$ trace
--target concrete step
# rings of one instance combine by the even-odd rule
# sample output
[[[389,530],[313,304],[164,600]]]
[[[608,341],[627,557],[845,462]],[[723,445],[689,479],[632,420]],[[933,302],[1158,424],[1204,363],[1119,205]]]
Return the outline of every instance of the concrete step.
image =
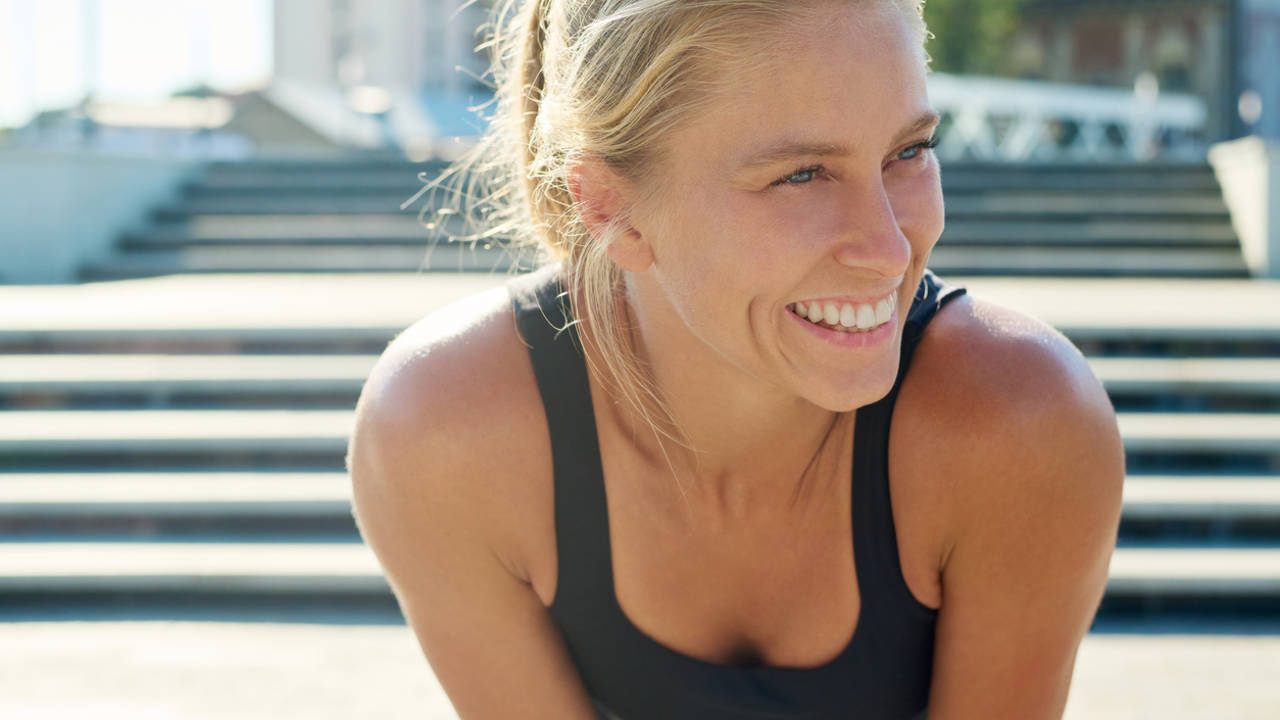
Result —
[[[1104,216],[1152,216],[1158,218],[1166,218],[1171,215],[1206,218],[1216,220],[1229,219],[1228,211],[1219,192],[1166,192],[1150,193],[1132,189],[1128,192],[1104,191],[1066,193],[1037,191],[1021,191],[965,192],[957,189],[946,196],[945,205],[948,217],[984,214],[1015,216],[1045,214]]]
[[[1083,189],[1071,192],[996,190],[988,191],[961,186],[947,186],[946,190],[946,209],[949,217],[1025,215],[1079,216],[1125,216],[1167,219],[1171,216],[1190,219],[1222,220],[1228,218],[1228,211],[1218,190],[1194,192],[1147,191],[1141,188],[1129,188],[1127,192]],[[350,198],[359,198],[360,202],[387,201],[402,206],[426,183],[403,172],[393,175],[348,179],[341,177],[313,177],[277,180],[268,182],[247,180],[236,184],[191,184],[184,186],[181,203],[168,207],[179,210],[186,203],[216,202],[220,208],[223,203],[238,202],[251,207],[266,197],[278,202],[292,202],[299,199],[323,198],[340,203]],[[426,198],[418,198],[411,205],[416,210],[431,203]]]
[[[398,213],[285,215],[243,215],[237,214],[197,215],[180,222],[157,224],[144,233],[129,234],[124,237],[126,244],[147,244],[162,246],[201,242],[291,240],[322,240],[361,239],[386,240],[399,239],[425,244],[431,233],[418,220],[415,211]]]
[[[1185,246],[1208,246],[1229,248],[1239,254],[1239,244],[1229,221],[1205,223],[1170,222],[1161,220],[1135,221],[1085,219],[1075,222],[963,222],[948,226],[938,243],[940,248],[952,243],[988,244],[1014,244],[1035,247],[1042,245],[1088,246],[1093,245],[1144,245],[1162,252]],[[1158,261],[1159,257],[1147,252],[1148,261]]]
[[[347,272],[467,272],[484,273],[507,272],[514,266],[531,267],[531,253],[492,246],[488,248],[455,243],[430,245],[424,240],[421,244],[407,246],[349,245],[299,245],[291,247],[190,247],[182,249],[127,252],[103,263],[86,266],[81,273],[82,280],[93,281],[137,278],[190,273],[324,273]]]
[[[292,453],[341,457],[353,419],[351,410],[267,410],[211,409],[207,410],[31,410],[0,413],[0,452],[13,465],[25,457],[40,458],[44,462],[71,462],[78,456],[188,456],[205,457],[256,454],[284,456]],[[1280,460],[1280,413],[1119,413],[1117,417],[1127,453],[1175,457],[1193,454],[1214,456],[1253,455]]]
[[[152,542],[0,542],[0,596],[17,593],[66,594],[91,593],[282,594],[334,593],[384,595],[391,591],[372,552],[362,543],[266,543],[232,542],[186,543]],[[1107,595],[1143,598],[1217,596],[1280,599],[1280,548],[1207,548],[1133,549],[1119,548],[1112,559]]]
[[[117,396],[134,393],[160,398],[176,395],[233,395],[255,393],[325,394],[358,392],[376,360],[375,355],[194,355],[116,354],[74,355],[0,355],[0,395],[98,395]]]
[[[122,250],[171,248],[193,245],[251,245],[259,247],[282,244],[354,244],[361,241],[422,246],[434,241],[436,232],[424,226],[415,212],[399,213],[305,214],[196,214],[153,225],[148,231],[121,236]],[[1016,215],[1002,216],[986,213],[961,219],[950,217],[948,228],[940,241],[944,244],[1059,246],[1068,247],[1118,245],[1159,248],[1180,247],[1225,247],[1238,251],[1239,245],[1228,218],[1211,216],[1178,219],[1168,216],[1131,219],[1116,217],[1101,219],[1086,216]],[[455,221],[444,230],[457,235],[475,230]]]
[[[1111,394],[1146,395],[1165,394],[1242,395],[1246,394],[1261,398],[1280,397],[1280,358],[1263,358],[1091,357],[1088,362]]]
[[[351,489],[349,476],[342,472],[149,472],[15,473],[0,474],[0,518],[78,518],[151,517],[166,518],[228,516],[350,517]],[[1280,476],[1130,475],[1125,482],[1123,515],[1126,520],[1157,521],[1191,520],[1229,522],[1248,520],[1280,521]]]
[[[455,300],[504,284],[507,275],[437,272],[426,276],[418,273],[364,274],[303,274],[283,273],[182,275],[59,286],[0,286],[0,350],[7,352],[238,352],[247,348],[266,353],[271,347],[314,352],[379,352],[394,335],[423,316]],[[1115,354],[1114,349],[1172,355],[1204,354],[1201,343],[1218,356],[1260,354],[1280,357],[1280,282],[1242,279],[985,277],[944,274],[946,281],[967,287],[974,296],[1038,317],[1083,346],[1106,344],[1115,348],[1090,355]]]
[[[237,397],[257,394],[274,396],[345,395],[355,397],[377,358],[371,354],[324,354],[294,355],[222,354],[218,355],[125,353],[121,354],[0,354],[0,398],[7,397],[14,407],[29,407],[41,398],[71,397],[76,398],[140,396],[159,404],[176,397]],[[1280,399],[1280,358],[1167,358],[1093,357],[1089,362],[1110,393],[1127,397],[1194,396],[1202,398],[1250,396],[1258,400]]]
[[[1246,520],[1280,520],[1280,476],[1209,476],[1187,475],[1129,475],[1124,483],[1124,520],[1166,521],[1185,520],[1231,522]]]
[[[351,520],[351,488],[349,476],[343,472],[262,472],[244,471],[171,473],[157,472],[116,472],[0,474],[0,517],[21,518],[100,518],[131,517],[172,518],[224,516],[244,517],[249,516],[339,517]]]
[[[1117,413],[1117,420],[1128,452],[1180,455],[1194,453],[1255,453],[1280,456],[1280,413],[1122,413]]]
[[[994,245],[982,247],[948,243],[944,241],[934,249],[929,265],[937,272],[947,275],[1107,278],[1131,277],[1136,278],[1247,278],[1249,273],[1239,249],[1228,247],[1210,249],[1165,247],[1157,249],[1137,249],[1118,247],[1053,247]]]
[[[389,588],[371,551],[362,543],[103,542],[0,542],[0,596],[11,593],[44,593],[67,594],[96,592],[220,594],[334,593],[389,594]]]
[[[425,240],[420,246],[302,245],[287,247],[190,247],[179,250],[133,251],[85,268],[80,277],[87,281],[140,278],[184,273],[258,273],[411,272],[421,270],[436,272],[506,272],[511,266],[511,251],[505,248],[449,244],[428,246]],[[930,267],[943,274],[1036,276],[1245,278],[1249,275],[1238,248],[1224,247],[1220,249],[1184,248],[1138,249],[1101,247],[1060,248],[1050,247],[969,246],[943,243],[933,253]]]
[[[353,420],[352,410],[106,410],[16,411],[0,413],[0,454],[13,458],[29,455],[48,456],[65,461],[82,454],[137,455],[190,454],[200,456],[263,452],[275,454],[302,453],[342,454]]]

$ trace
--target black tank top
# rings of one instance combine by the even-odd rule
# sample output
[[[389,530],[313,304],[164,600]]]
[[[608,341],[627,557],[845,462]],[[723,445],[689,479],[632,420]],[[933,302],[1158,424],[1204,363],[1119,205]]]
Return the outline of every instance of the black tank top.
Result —
[[[614,590],[606,500],[601,459],[584,358],[575,328],[564,330],[571,316],[556,264],[508,281],[519,330],[528,347],[549,426],[554,470],[554,504],[558,570],[557,592],[549,611],[601,717],[610,720],[910,719],[924,716],[930,684],[937,611],[916,601],[902,576],[890,500],[887,468],[889,425],[894,404],[913,351],[927,323],[944,304],[965,293],[965,288],[949,286],[927,270],[917,290],[905,325],[897,380],[886,397],[856,411],[852,489],[852,520],[856,575],[862,608],[850,643],[830,663],[812,668],[720,665],[688,656],[659,643],[634,626],[620,608]]]

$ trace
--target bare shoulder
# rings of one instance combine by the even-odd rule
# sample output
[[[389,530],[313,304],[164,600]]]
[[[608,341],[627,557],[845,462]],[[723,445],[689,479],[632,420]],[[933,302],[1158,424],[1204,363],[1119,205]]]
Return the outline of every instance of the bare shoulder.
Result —
[[[958,516],[952,518],[954,532],[961,533],[966,519],[994,517],[992,510],[1002,507],[1010,512],[1030,511],[1066,491],[1106,504],[1117,498],[1123,478],[1123,452],[1110,399],[1084,357],[1064,335],[1038,319],[968,294],[948,304],[931,320],[918,346],[900,400],[917,410],[894,420],[908,425],[908,436],[935,439],[921,447],[920,467],[949,468],[940,491]],[[1065,478],[1053,468],[1080,470]],[[1060,487],[1068,479],[1074,488]]]
[[[1124,451],[1110,400],[1085,359],[1064,336],[1038,320],[970,295],[946,305],[926,328],[899,398],[912,409],[902,417],[917,453],[904,453],[912,489],[929,487],[939,529],[934,537],[941,598],[930,701],[930,717],[1061,717],[1076,653],[1102,598],[1119,520],[1124,472]]]
[[[555,557],[531,539],[553,539],[549,461],[541,408],[527,350],[518,335],[505,287],[445,307],[407,329],[391,343],[372,371],[359,400],[347,460],[352,481],[353,507],[362,537],[378,559],[405,618],[413,630],[434,673],[460,717],[593,718],[586,691],[528,569],[529,556]]]
[[[381,355],[365,384],[358,403],[348,458],[357,497],[377,493],[394,495],[400,502],[431,507],[430,516],[493,535],[483,537],[513,574],[523,575],[530,513],[517,511],[540,496],[537,468],[550,468],[543,411],[525,346],[518,335],[507,289],[499,287],[457,301],[428,315],[399,334]],[[370,472],[360,472],[357,461],[368,464]]]

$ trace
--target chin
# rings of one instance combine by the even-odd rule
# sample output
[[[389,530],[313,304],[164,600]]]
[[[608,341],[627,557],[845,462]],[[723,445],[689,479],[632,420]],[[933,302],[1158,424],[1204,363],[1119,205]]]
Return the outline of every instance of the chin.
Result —
[[[830,388],[824,391],[817,391],[811,394],[806,394],[808,400],[818,406],[830,411],[842,413],[851,412],[861,407],[872,404],[884,398],[892,389],[897,375],[897,363],[895,362],[888,373],[877,373],[874,378],[864,374],[852,379],[850,384],[837,388]]]

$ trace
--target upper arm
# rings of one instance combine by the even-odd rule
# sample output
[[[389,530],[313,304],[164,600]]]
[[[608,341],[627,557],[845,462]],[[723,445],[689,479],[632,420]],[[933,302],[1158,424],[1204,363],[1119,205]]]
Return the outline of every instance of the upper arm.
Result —
[[[461,718],[594,718],[578,675],[541,600],[516,567],[500,533],[504,482],[512,478],[512,460],[500,461],[501,422],[493,417],[492,384],[484,381],[483,339],[471,334],[428,337],[410,331],[393,343],[373,371],[362,392],[347,458],[353,486],[354,509],[360,532],[379,560],[405,616],[436,675]]]
[[[1081,355],[1061,335],[1028,319],[987,306],[986,311],[1014,323],[984,336],[977,322],[968,337],[974,362],[957,373],[959,391],[943,400],[969,420],[957,425],[951,456],[953,511],[952,531],[942,564],[942,603],[937,624],[930,718],[938,720],[1060,718],[1066,702],[1076,651],[1094,616],[1105,587],[1119,519],[1124,471],[1124,451],[1110,400]]]

